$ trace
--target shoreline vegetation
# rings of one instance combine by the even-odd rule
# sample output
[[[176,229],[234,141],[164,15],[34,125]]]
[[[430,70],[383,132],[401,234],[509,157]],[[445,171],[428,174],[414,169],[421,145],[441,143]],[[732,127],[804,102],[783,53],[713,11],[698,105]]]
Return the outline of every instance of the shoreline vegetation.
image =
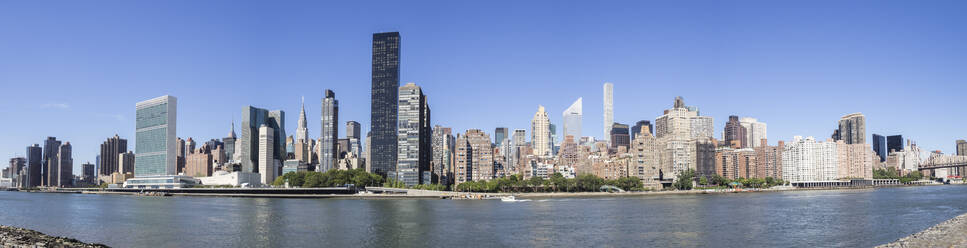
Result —
[[[28,229],[16,227],[0,225],[0,247],[56,247],[54,248],[65,247],[98,248],[110,247],[102,244],[97,244],[85,243],[72,238],[52,236],[36,231]]]

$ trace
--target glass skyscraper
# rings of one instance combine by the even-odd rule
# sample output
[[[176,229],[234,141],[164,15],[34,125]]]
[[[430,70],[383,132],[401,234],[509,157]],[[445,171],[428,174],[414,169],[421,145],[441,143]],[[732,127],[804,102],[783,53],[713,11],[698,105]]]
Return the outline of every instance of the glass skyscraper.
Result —
[[[258,148],[260,131],[259,128],[264,124],[271,128],[274,133],[273,137],[286,137],[284,129],[284,112],[280,110],[270,111],[263,109],[250,106],[245,106],[242,112],[242,135],[240,144],[236,153],[240,153],[241,161],[241,171],[258,173],[259,152]],[[273,158],[283,162],[286,156],[285,145],[285,140],[284,139],[273,139]]]
[[[886,145],[886,140],[884,136],[876,134],[872,134],[872,146],[877,155],[880,159],[880,162],[886,161],[887,151]]]
[[[325,92],[325,97],[321,102],[321,130],[320,135],[321,141],[319,155],[319,166],[315,169],[320,172],[324,172],[336,167],[338,156],[337,148],[338,134],[338,100],[335,99],[335,93],[331,90],[327,89]]]
[[[168,95],[136,103],[136,113],[135,168],[134,173],[135,177],[142,177],[176,175],[176,116],[177,98]]]
[[[563,136],[565,139],[569,135],[573,136],[574,139],[579,139],[582,135],[583,106],[582,98],[578,98],[576,101],[563,112]]]
[[[372,55],[372,80],[371,103],[371,121],[370,162],[372,172],[386,176],[388,172],[395,172],[397,159],[397,122],[400,56],[400,34],[396,32],[373,34]]]

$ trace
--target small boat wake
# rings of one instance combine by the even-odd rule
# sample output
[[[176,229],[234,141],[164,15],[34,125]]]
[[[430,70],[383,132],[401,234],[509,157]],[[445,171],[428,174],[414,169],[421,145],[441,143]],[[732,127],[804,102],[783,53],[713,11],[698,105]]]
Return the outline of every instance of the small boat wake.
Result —
[[[503,202],[523,202],[532,201],[529,199],[516,199],[516,197],[512,196],[504,196],[506,197],[502,197],[499,199]]]

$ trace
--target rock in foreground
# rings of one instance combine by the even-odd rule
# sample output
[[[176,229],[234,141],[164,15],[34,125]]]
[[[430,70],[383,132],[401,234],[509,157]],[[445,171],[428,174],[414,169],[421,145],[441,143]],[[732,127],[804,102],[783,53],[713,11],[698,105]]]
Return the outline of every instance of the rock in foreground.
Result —
[[[21,228],[5,226],[0,226],[0,247],[47,247],[51,248],[70,247],[109,247],[101,244],[90,244],[81,242],[75,239],[69,238],[51,236],[32,230]]]
[[[891,243],[882,245],[877,247],[888,247],[892,248],[897,247],[967,247],[967,214],[964,214],[936,225],[925,230],[903,238]]]

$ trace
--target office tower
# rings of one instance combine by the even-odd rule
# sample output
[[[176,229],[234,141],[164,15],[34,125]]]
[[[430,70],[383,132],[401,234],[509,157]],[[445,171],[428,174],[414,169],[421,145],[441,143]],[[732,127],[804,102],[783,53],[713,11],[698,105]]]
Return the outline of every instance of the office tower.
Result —
[[[784,147],[784,141],[779,141],[777,146],[768,146],[767,139],[760,140],[760,145],[754,148],[756,155],[757,170],[756,174],[764,178],[769,177],[776,179],[782,179],[782,155]]]
[[[351,139],[361,139],[361,124],[355,121],[347,121],[346,124],[346,138]]]
[[[128,153],[118,154],[118,164],[119,174],[134,173],[135,163],[135,157],[136,157],[134,153],[130,151],[126,152]]]
[[[649,134],[653,134],[653,128],[651,122],[647,120],[641,120],[637,122],[636,122],[634,126],[631,127],[630,133],[630,139],[633,141],[636,137],[636,135],[640,134],[643,128],[647,130]]]
[[[886,139],[884,136],[877,134],[872,134],[872,149],[876,154],[879,159],[879,162],[883,162],[886,161],[886,157],[888,154]]]
[[[82,181],[89,184],[94,184],[96,181],[96,177],[95,173],[97,173],[95,170],[95,165],[89,162],[87,163],[82,164]]]
[[[136,103],[136,115],[135,160],[134,177],[140,177],[176,175],[176,154],[177,98],[168,95]]]
[[[604,137],[605,141],[610,142],[610,137],[612,125],[614,123],[613,118],[613,84],[608,82],[603,84],[604,102],[604,111],[603,115]]]
[[[448,127],[442,127],[438,125],[432,129],[433,134],[432,141],[432,154],[431,169],[433,176],[437,178],[437,183],[445,185],[451,184],[453,165],[453,159],[456,139],[452,134],[452,129]]]
[[[259,126],[258,153],[258,169],[261,179],[261,183],[267,185],[273,183],[276,177],[276,167],[275,169],[276,160],[272,155],[277,153],[274,151],[275,147],[275,130],[267,124],[263,124]]]
[[[563,137],[570,135],[574,137],[581,137],[582,133],[582,121],[583,117],[582,102],[582,98],[578,98],[575,102],[564,111],[562,119],[563,121]]]
[[[371,130],[370,132],[367,132],[365,144],[368,144],[364,147],[363,151],[363,155],[362,157],[364,160],[366,171],[370,173],[374,173],[371,162],[372,146],[370,145],[372,140]]]
[[[26,148],[27,168],[27,182],[22,184],[29,188],[37,187],[42,185],[43,179],[42,171],[43,163],[43,156],[42,149],[39,144],[35,144]]]
[[[19,178],[19,174],[23,172],[23,168],[26,167],[27,159],[23,157],[14,157],[9,160],[9,165],[6,169],[6,176],[3,176],[3,178],[10,178],[15,179]]]
[[[212,148],[206,144],[190,153],[186,159],[186,165],[184,174],[187,176],[196,177],[205,177],[212,176],[214,167],[213,160]]]
[[[727,145],[736,149],[742,148],[749,147],[747,143],[747,129],[740,124],[738,116],[730,115],[728,121],[725,126],[723,139]]]
[[[890,135],[892,136],[887,136],[887,155],[895,151],[897,152],[901,152],[905,150],[904,141],[902,135]]]
[[[109,176],[113,173],[118,171],[118,163],[117,159],[119,154],[127,152],[127,139],[121,139],[117,134],[113,137],[108,139],[100,145],[100,158],[98,162],[99,171],[97,173],[102,176]]]
[[[319,155],[319,166],[315,169],[320,172],[324,172],[329,170],[335,168],[338,157],[337,147],[338,135],[338,100],[335,99],[335,93],[331,90],[327,89],[321,103],[321,128],[320,137],[321,141]]]
[[[186,140],[185,141],[185,147],[184,154],[187,158],[187,155],[191,154],[196,148],[197,142],[193,140],[194,139],[190,137]]]
[[[865,144],[865,116],[860,113],[853,113],[843,116],[839,121],[839,127],[834,134],[834,140],[844,140],[846,144]]]
[[[296,135],[295,139],[305,144],[309,143],[306,114],[304,102],[304,98],[303,96],[299,118],[297,125]]]
[[[232,121],[232,126],[229,135],[222,139],[224,145],[225,153],[228,161],[229,160],[233,160],[235,156],[236,148],[236,144],[237,138],[236,133],[234,127],[234,121]]]
[[[967,156],[967,141],[963,140],[957,140],[956,143],[956,155],[961,156]]]
[[[793,141],[785,145],[782,155],[782,179],[791,182],[835,180],[838,174],[838,158],[836,144],[835,142],[816,142],[813,137],[807,137],[795,136]]]
[[[489,135],[478,129],[470,129],[464,135],[457,138],[456,143],[455,182],[457,184],[469,181],[491,180],[494,176],[495,171],[491,144]]]
[[[177,145],[176,146],[176,174],[178,174],[183,173],[185,165],[186,159],[186,145],[184,140],[177,136],[176,141]]]
[[[496,147],[501,147],[503,144],[504,139],[505,139],[509,138],[508,133],[508,128],[504,127],[498,127],[496,128],[495,129],[495,133],[494,143]]]
[[[532,129],[531,144],[534,150],[534,155],[541,156],[547,156],[551,154],[550,131],[550,121],[546,112],[543,106],[539,106],[538,110],[535,114],[532,120]]]
[[[400,36],[398,32],[389,32],[373,34],[372,69],[371,127],[370,129],[372,142],[367,144],[371,150],[369,163],[374,173],[386,176],[388,172],[396,170],[397,158],[397,125],[398,97],[400,68]]]
[[[58,171],[57,157],[59,150],[58,150],[61,145],[61,141],[57,141],[55,137],[48,137],[45,141],[43,151],[42,174],[42,179],[41,186],[56,186]]]
[[[268,126],[273,131],[273,147],[270,159],[285,160],[285,152],[284,139],[275,139],[274,137],[286,137],[284,129],[284,112],[280,110],[270,111],[263,109],[250,106],[243,107],[242,118],[242,136],[238,146],[239,149],[234,152],[238,155],[241,161],[241,172],[260,173],[258,165],[260,159],[258,145],[260,134],[260,128],[263,124]]]
[[[72,148],[70,142],[65,142],[58,148],[57,163],[56,176],[51,180],[56,180],[56,182],[52,181],[51,185],[59,187],[69,187],[73,186],[73,171]]]
[[[626,149],[630,147],[630,140],[629,129],[628,125],[624,124],[617,123],[613,123],[610,136],[611,144],[610,148],[616,151],[621,147],[625,147]]]
[[[761,144],[761,140],[767,138],[767,127],[766,123],[760,122],[757,119],[749,117],[743,117],[739,119],[740,125],[745,128],[746,134],[744,139],[746,142],[746,147],[752,148],[756,147]]]
[[[548,145],[551,149],[549,155],[554,157],[557,153],[558,146],[557,131],[556,125],[552,123],[548,124],[549,129],[549,133],[550,135],[548,139],[549,143]]]
[[[428,183],[430,179],[421,178],[424,171],[429,171],[429,164],[431,157],[431,142],[432,134],[430,128],[430,110],[427,103],[426,97],[423,93],[421,88],[413,83],[409,83],[399,88],[398,115],[399,120],[398,133],[398,164],[397,171],[398,179],[408,186],[423,183]]]

